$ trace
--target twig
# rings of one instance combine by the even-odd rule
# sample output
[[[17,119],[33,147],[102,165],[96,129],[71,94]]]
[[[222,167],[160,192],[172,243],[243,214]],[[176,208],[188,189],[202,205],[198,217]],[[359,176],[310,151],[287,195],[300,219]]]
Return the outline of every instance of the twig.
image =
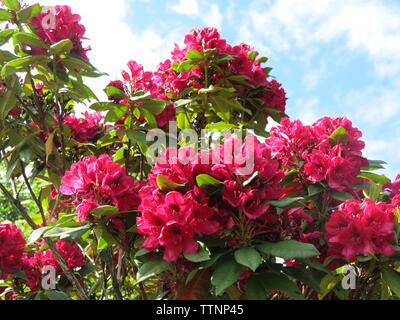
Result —
[[[49,239],[44,239],[49,248],[52,252],[57,262],[60,266],[68,280],[71,282],[78,296],[82,300],[89,300],[89,298],[81,285],[76,277],[67,265],[65,261],[60,254],[56,248],[53,242]],[[39,229],[38,227],[32,219],[28,214],[25,208],[18,199],[15,199],[3,184],[0,181],[0,189],[5,195],[13,204],[18,210],[33,230]]]

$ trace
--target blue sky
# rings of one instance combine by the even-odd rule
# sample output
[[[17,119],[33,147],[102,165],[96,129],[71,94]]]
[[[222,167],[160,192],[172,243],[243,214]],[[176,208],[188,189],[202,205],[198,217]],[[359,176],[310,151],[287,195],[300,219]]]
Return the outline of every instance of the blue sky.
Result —
[[[300,119],[306,123],[311,123],[323,116],[347,116],[363,133],[367,146],[365,153],[368,158],[376,160],[385,160],[389,165],[385,173],[393,179],[400,170],[400,0],[255,0],[251,1],[235,0],[208,1],[204,0],[98,0],[94,1],[72,0],[45,0],[46,5],[66,4],[71,6],[74,12],[81,14],[93,51],[88,55],[98,68],[109,73],[111,78],[116,79],[129,60],[136,60],[150,70],[167,57],[175,42],[179,43],[190,29],[208,26],[218,27],[223,38],[232,43],[247,42],[263,55],[270,58],[269,66],[273,68],[273,74],[284,86],[289,97],[287,112],[293,119]],[[90,83],[100,91],[108,79],[101,79]]]

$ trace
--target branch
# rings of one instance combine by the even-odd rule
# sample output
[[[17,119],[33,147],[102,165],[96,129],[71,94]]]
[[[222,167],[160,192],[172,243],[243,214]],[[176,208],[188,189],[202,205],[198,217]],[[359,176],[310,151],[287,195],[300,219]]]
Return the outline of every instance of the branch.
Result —
[[[64,273],[67,278],[72,284],[78,296],[82,300],[89,300],[89,298],[81,285],[76,277],[67,265],[65,261],[57,250],[53,242],[49,239],[45,239],[45,241]],[[18,199],[15,199],[3,184],[0,181],[0,188],[5,195],[13,204],[18,210],[33,230],[39,229],[36,224],[28,214],[25,208]]]
[[[22,161],[20,161],[21,171],[24,181],[30,193],[40,212],[42,219],[44,227],[45,225],[46,227],[47,223],[45,216],[45,213],[42,205],[32,188],[28,178],[27,178],[25,170],[25,167]]]

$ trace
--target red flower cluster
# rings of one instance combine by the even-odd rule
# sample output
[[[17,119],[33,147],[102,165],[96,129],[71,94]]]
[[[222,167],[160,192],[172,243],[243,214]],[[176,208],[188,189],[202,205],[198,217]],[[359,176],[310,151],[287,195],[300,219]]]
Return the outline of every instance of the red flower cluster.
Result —
[[[395,181],[389,183],[384,186],[384,191],[388,192],[389,194],[389,199],[393,205],[399,208],[400,210],[400,174],[396,177]]]
[[[264,101],[266,106],[279,109],[278,110],[285,112],[287,98],[284,90],[276,80],[269,81],[266,73],[261,65],[261,61],[255,59],[258,55],[251,46],[244,44],[233,46],[227,43],[227,41],[221,38],[217,29],[208,27],[201,29],[193,29],[185,38],[184,42],[185,46],[181,50],[176,44],[171,58],[175,62],[183,62],[185,58],[190,50],[196,50],[203,54],[208,50],[216,50],[216,58],[226,56],[232,56],[232,60],[222,61],[218,64],[225,76],[244,76],[250,86],[264,88],[260,97]],[[158,75],[156,83],[160,91],[176,96],[183,90],[191,86],[202,88],[205,78],[204,71],[204,66],[200,63],[198,68],[181,73],[177,73],[172,70],[172,62],[169,60],[160,65],[156,73]],[[225,86],[217,81],[224,75],[217,72],[210,77],[214,79],[214,86]]]
[[[109,96],[112,101],[125,104],[129,102],[129,97],[139,92],[149,92],[152,98],[157,98],[165,100],[176,99],[186,89],[193,87],[201,90],[205,85],[205,66],[200,62],[193,68],[187,71],[177,72],[173,69],[174,64],[185,60],[189,50],[195,50],[203,54],[208,50],[214,50],[215,59],[222,58],[218,64],[219,68],[225,74],[217,73],[207,75],[211,84],[222,87],[226,85],[220,80],[222,77],[243,76],[247,82],[246,87],[262,88],[259,98],[263,100],[266,106],[275,108],[284,113],[286,106],[286,94],[281,85],[276,80],[268,81],[268,77],[259,60],[253,58],[259,54],[254,52],[252,47],[244,44],[232,46],[222,39],[215,28],[204,28],[202,29],[193,29],[185,38],[184,42],[185,46],[181,50],[177,44],[172,52],[172,59],[168,59],[160,64],[155,72],[145,72],[141,65],[133,61],[128,62],[130,73],[123,70],[122,74],[124,81],[112,81],[109,86],[117,88],[125,92],[127,100]],[[157,118],[158,126],[163,127],[170,121],[174,120],[175,110],[171,103]],[[233,85],[238,81],[232,80]]]
[[[90,141],[94,138],[100,133],[104,131],[105,127],[102,122],[104,118],[100,112],[90,113],[86,111],[83,115],[83,118],[79,118],[74,115],[67,115],[64,120],[63,123],[68,126],[71,130],[71,138],[81,143],[85,143]]]
[[[21,230],[14,225],[10,224],[0,224],[0,278],[6,274],[10,274],[14,273],[22,267],[22,259],[23,253],[26,243],[23,237]],[[4,275],[1,275],[3,271]]]
[[[43,251],[38,251],[32,256],[25,254],[23,258],[23,269],[28,278],[26,282],[31,291],[36,291],[40,289],[42,274],[42,269],[47,266],[51,266],[55,269],[56,273],[62,275],[63,273],[61,268],[50,249]],[[61,240],[58,240],[55,247],[65,261],[69,269],[74,270],[85,265],[85,261],[83,253],[77,244],[73,242]]]
[[[36,34],[46,43],[50,45],[54,44],[63,40],[69,39],[72,41],[73,45],[72,53],[88,60],[87,53],[91,48],[84,48],[82,42],[85,38],[84,37],[86,30],[84,26],[80,23],[81,17],[77,14],[73,14],[69,6],[61,6],[57,5],[53,9],[49,9],[41,13],[36,17],[30,21],[30,24],[34,26]],[[33,47],[32,50],[32,54],[41,54],[45,49]]]
[[[365,145],[359,138],[363,135],[359,130],[353,127],[351,121],[345,118],[330,118],[326,117],[309,126],[305,126],[299,121],[291,121],[287,118],[282,119],[280,126],[276,127],[271,130],[271,137],[266,141],[272,148],[274,157],[280,160],[283,165],[293,167],[299,169],[303,174],[305,179],[311,182],[321,182],[326,181],[330,187],[340,191],[346,191],[361,180],[356,177],[360,172],[361,167],[368,166],[368,161],[362,155],[362,151]]]
[[[225,143],[208,152],[204,151],[196,154],[193,149],[184,147],[179,149],[169,148],[158,160],[149,177],[150,185],[142,188],[141,195],[142,201],[138,209],[142,214],[137,220],[138,232],[145,235],[144,248],[150,251],[160,247],[165,247],[164,259],[168,261],[175,261],[184,253],[191,253],[196,252],[198,248],[194,236],[211,235],[217,236],[224,228],[232,229],[236,222],[237,215],[240,210],[251,220],[259,219],[260,223],[267,224],[271,217],[270,206],[267,201],[279,198],[282,192],[279,185],[282,175],[278,168],[280,163],[271,159],[269,147],[258,142],[255,137],[248,136],[243,144],[238,138],[228,138]],[[198,175],[207,175],[221,182],[220,186],[213,186],[221,189],[219,194],[210,195],[206,193],[207,188],[199,188],[197,181]],[[175,191],[161,190],[157,180],[161,175],[177,186]]]
[[[377,203],[371,199],[365,199],[363,204],[356,200],[349,200],[342,204],[338,210],[332,213],[330,218],[326,225],[326,240],[330,246],[328,254],[338,258],[346,258],[350,261],[354,261],[357,255],[362,255],[367,256],[371,253],[380,254],[386,256],[390,256],[395,252],[394,243],[394,227],[393,206],[382,203]]]
[[[74,164],[69,171],[67,171],[62,179],[62,184],[60,188],[60,192],[66,195],[73,196],[73,204],[80,204],[76,207],[79,217],[79,221],[83,221],[90,220],[90,212],[94,209],[100,206],[109,205],[117,207],[122,212],[136,210],[140,202],[138,191],[142,185],[142,182],[135,183],[134,179],[126,175],[125,169],[118,164],[112,161],[108,155],[104,154],[98,158],[94,156],[86,157],[81,161]]]

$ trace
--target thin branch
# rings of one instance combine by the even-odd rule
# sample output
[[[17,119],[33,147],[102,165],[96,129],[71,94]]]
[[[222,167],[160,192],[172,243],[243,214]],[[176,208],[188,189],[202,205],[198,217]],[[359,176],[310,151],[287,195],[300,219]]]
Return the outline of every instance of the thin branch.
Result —
[[[28,177],[26,176],[25,167],[22,161],[20,161],[21,171],[24,181],[30,193],[40,212],[42,219],[44,227],[45,225],[46,227],[47,223],[45,216],[45,213],[42,205],[32,188],[30,183]]]
[[[50,239],[46,238],[45,241],[49,248],[52,252],[56,260],[60,266],[68,280],[71,282],[78,296],[82,300],[90,300],[83,288],[74,274],[69,268],[64,260],[56,248],[54,244]],[[18,210],[33,230],[39,229],[36,224],[28,214],[25,208],[18,199],[15,199],[3,184],[0,181],[0,189],[5,195],[13,204]]]

